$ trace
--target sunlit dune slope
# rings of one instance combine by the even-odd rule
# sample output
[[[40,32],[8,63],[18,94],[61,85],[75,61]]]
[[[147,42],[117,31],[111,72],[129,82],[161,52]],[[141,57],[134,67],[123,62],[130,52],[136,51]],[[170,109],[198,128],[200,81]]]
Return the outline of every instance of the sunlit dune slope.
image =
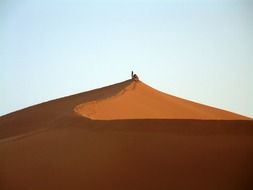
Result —
[[[226,111],[203,105],[172,96],[158,91],[152,88],[140,81],[133,81],[128,84],[129,85],[120,90],[117,94],[101,99],[96,100],[83,103],[75,107],[75,111],[81,115],[93,119],[103,120],[122,119],[143,119],[147,118],[152,119],[156,118],[159,119],[191,119],[224,120],[236,120],[247,119],[246,117]]]

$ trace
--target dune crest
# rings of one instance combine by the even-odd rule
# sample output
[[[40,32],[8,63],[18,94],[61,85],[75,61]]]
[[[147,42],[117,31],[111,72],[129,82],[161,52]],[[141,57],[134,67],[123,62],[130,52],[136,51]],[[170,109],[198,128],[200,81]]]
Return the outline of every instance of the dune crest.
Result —
[[[204,105],[193,102],[170,95],[163,93],[152,88],[140,81],[136,81],[132,80],[130,84],[119,91],[118,93],[106,98],[91,101],[79,104],[74,109],[75,112],[85,117],[95,120],[103,120],[126,119],[191,119],[214,120],[242,120],[247,119],[246,117],[233,113],[219,109]]]

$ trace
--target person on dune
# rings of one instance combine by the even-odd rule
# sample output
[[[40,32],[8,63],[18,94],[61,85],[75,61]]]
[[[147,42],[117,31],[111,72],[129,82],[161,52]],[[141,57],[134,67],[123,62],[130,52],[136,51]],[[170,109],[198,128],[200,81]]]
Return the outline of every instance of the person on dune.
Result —
[[[135,75],[133,71],[131,73],[131,78],[136,81],[140,80],[139,79],[136,73]]]

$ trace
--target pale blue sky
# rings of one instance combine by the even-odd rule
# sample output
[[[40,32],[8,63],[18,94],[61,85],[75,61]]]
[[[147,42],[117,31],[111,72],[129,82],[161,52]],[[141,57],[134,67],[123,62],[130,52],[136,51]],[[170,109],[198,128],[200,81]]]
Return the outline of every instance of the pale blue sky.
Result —
[[[170,94],[253,117],[253,4],[251,0],[153,0],[109,1],[95,0],[91,1],[85,0],[0,0],[0,116],[10,112],[42,102],[108,85],[128,79],[132,70],[136,71],[142,81],[155,88]]]

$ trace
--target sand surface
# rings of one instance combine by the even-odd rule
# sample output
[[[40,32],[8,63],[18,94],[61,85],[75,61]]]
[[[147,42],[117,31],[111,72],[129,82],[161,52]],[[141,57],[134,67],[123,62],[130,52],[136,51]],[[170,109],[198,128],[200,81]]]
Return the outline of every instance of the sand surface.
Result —
[[[223,119],[230,120],[247,119],[245,117],[222,110],[215,108],[203,105],[186,100],[175,97],[158,91],[148,86],[140,81],[132,81],[129,85],[121,90],[116,94],[103,99],[86,102],[79,105],[75,107],[75,111],[80,114],[91,119],[100,120],[127,119],[148,119],[152,118],[161,119],[194,119],[225,120]]]
[[[229,112],[214,108],[208,107],[159,92],[141,82],[134,82],[130,80],[118,84],[51,101],[34,106],[0,117],[0,190],[33,190],[78,189],[101,190],[106,189],[110,190],[117,189],[129,190],[190,189],[214,189],[230,189],[251,189],[253,185],[252,179],[253,173],[253,122],[248,118]]]

